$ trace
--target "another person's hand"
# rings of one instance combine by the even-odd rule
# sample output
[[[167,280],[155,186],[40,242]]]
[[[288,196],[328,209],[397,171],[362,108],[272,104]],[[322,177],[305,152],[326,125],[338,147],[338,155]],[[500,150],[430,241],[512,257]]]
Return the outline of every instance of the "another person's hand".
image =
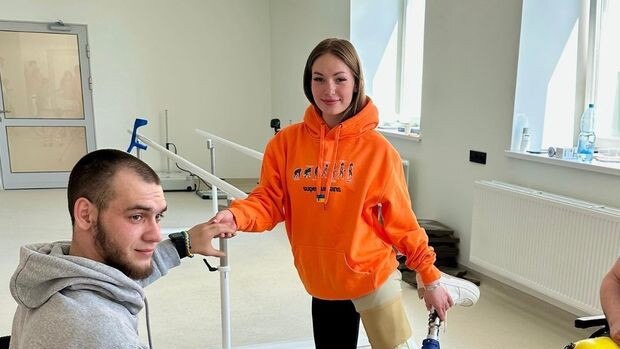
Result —
[[[605,314],[610,327],[610,336],[616,343],[620,345],[620,259],[619,257],[606,275],[605,275],[601,284],[600,293],[600,300],[604,314]]]
[[[611,323],[610,326],[610,336],[614,342],[616,342],[619,346],[620,344],[620,324],[616,323]]]
[[[229,238],[236,235],[236,229],[231,228],[229,225],[225,224],[213,223],[207,222],[194,226],[187,232],[190,237],[191,243],[191,252],[200,254],[206,256],[210,256],[221,257],[225,256],[225,253],[214,248],[212,244],[212,241],[214,237]]]
[[[445,321],[448,309],[454,305],[447,291],[443,286],[435,284],[425,285],[424,297],[425,303],[428,310],[434,309],[437,313],[441,321]]]
[[[214,217],[210,219],[207,223],[219,223],[228,225],[231,229],[237,230],[237,227],[236,222],[234,216],[230,210],[226,209],[225,210],[219,211]]]

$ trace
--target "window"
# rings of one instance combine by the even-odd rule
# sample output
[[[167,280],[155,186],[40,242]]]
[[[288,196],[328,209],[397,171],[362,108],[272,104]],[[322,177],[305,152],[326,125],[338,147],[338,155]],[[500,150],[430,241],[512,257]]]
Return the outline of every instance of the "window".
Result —
[[[425,0],[391,0],[387,1],[365,0],[351,0],[351,40],[356,47],[361,58],[364,72],[366,92],[374,101],[380,112],[380,128],[387,130],[410,132],[419,133],[420,123],[424,24]]]
[[[600,1],[598,18],[600,18],[598,52],[595,53],[595,60],[597,64],[595,86],[594,91],[595,95],[594,98],[598,113],[597,134],[601,140],[620,140],[620,24],[620,3],[616,0],[606,0]]]
[[[514,113],[512,150],[519,150],[514,138],[519,136],[517,128],[518,115],[525,115],[530,132],[530,150],[541,150],[551,146],[572,148],[576,143],[581,115],[589,103],[594,103],[597,114],[595,128],[597,148],[610,147],[620,147],[620,45],[620,2],[615,0],[523,0],[523,6],[518,71]],[[550,21],[550,14],[555,17]]]

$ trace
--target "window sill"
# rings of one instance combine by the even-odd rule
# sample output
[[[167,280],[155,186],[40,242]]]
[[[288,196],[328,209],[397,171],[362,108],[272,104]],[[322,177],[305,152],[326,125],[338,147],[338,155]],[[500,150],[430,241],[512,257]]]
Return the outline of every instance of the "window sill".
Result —
[[[547,154],[537,154],[518,152],[507,150],[505,152],[506,156],[522,160],[531,161],[552,165],[560,166],[589,171],[602,173],[612,175],[620,176],[620,163],[614,162],[604,162],[593,159],[591,163],[586,163],[573,160],[567,160],[549,157]]]
[[[386,129],[378,128],[376,130],[386,136],[386,137],[403,139],[417,142],[421,142],[421,135],[417,133],[411,133],[399,132],[395,130],[390,129]]]

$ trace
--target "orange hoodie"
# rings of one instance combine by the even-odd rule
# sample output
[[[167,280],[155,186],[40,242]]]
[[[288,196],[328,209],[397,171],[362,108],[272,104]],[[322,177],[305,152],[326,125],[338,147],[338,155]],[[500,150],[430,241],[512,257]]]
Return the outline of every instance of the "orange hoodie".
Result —
[[[407,256],[407,266],[419,272],[425,284],[435,281],[441,276],[434,265],[435,253],[428,245],[428,236],[418,224],[412,209],[399,155],[387,140],[373,129],[378,125],[378,110],[370,100],[359,113],[330,130],[313,106],[307,107],[303,122],[289,126],[279,132],[268,144],[264,156],[259,184],[245,200],[234,200],[230,207],[240,231],[259,231],[270,230],[284,219],[298,273],[306,289],[312,296],[327,300],[353,299],[369,294],[382,285],[397,267],[394,247]],[[379,221],[379,210],[383,219]]]

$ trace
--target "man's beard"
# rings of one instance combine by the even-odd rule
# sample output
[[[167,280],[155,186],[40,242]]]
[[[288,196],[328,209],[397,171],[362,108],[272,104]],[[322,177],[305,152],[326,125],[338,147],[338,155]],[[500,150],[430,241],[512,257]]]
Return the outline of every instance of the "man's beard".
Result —
[[[138,280],[148,277],[152,272],[152,262],[146,267],[142,267],[132,264],[132,262],[128,256],[124,256],[122,250],[109,239],[109,233],[101,223],[98,219],[95,228],[95,242],[96,246],[104,260],[104,263],[119,270],[132,279]]]

